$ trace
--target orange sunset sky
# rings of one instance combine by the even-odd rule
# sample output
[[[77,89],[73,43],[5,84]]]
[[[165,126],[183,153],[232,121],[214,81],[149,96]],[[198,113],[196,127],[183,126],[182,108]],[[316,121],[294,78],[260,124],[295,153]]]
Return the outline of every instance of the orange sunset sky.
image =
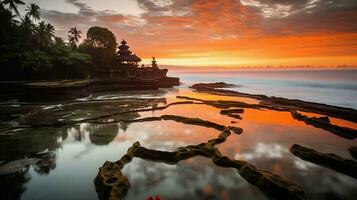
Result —
[[[56,33],[65,38],[70,27],[76,26],[85,34],[88,28],[92,26],[105,26],[115,33],[118,43],[124,37],[133,52],[143,59],[143,63],[147,64],[153,55],[158,58],[159,64],[183,66],[218,66],[229,67],[252,66],[300,66],[304,65],[319,66],[333,66],[344,65],[357,66],[357,0],[352,0],[55,0],[35,0],[24,2],[38,4],[42,9],[42,18],[56,27]]]

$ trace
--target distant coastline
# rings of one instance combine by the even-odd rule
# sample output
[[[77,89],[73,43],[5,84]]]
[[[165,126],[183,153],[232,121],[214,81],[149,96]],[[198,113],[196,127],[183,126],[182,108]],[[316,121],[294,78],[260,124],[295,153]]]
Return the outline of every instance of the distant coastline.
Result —
[[[320,67],[316,66],[287,66],[267,67],[255,66],[249,67],[251,66],[245,67],[229,67],[215,66],[211,67],[203,66],[197,66],[193,67],[189,66],[183,66],[165,65],[161,65],[164,67],[170,70],[175,71],[185,72],[185,71],[194,73],[195,72],[219,72],[240,71],[248,71],[252,70],[267,71],[291,70],[357,70],[357,66],[337,66],[333,67],[329,66],[324,66]]]

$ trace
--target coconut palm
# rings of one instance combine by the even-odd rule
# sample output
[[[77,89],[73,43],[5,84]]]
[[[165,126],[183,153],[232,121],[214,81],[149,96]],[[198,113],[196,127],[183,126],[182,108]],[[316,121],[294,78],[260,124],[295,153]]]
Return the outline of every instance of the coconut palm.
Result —
[[[82,34],[81,30],[79,30],[75,27],[73,27],[68,31],[69,35],[70,33],[69,38],[73,38],[71,39],[76,43],[78,43],[80,38],[81,38],[81,34]]]
[[[5,0],[1,2],[4,5],[8,5],[8,8],[11,10],[15,11],[15,12],[19,17],[20,15],[20,14],[17,8],[17,5],[24,5],[25,3],[23,1],[19,0]]]
[[[33,3],[32,3],[26,8],[27,14],[25,15],[27,15],[35,20],[39,20],[40,18],[41,13],[40,11],[40,7],[37,5]]]
[[[4,8],[2,4],[0,4],[0,42],[1,44],[5,43],[10,42],[10,38],[12,38],[19,22],[19,21],[16,20],[16,16],[9,10]]]
[[[46,30],[47,36],[51,39],[55,37],[55,29],[53,25],[49,24],[46,25]]]
[[[41,48],[47,48],[51,43],[54,36],[54,27],[50,24],[45,24],[45,22],[41,21],[36,28],[35,37],[36,35],[36,40],[40,47]]]
[[[20,37],[22,41],[24,47],[28,47],[32,46],[33,38],[34,40],[33,35],[35,30],[35,26],[32,22],[29,16],[27,15],[25,15],[21,20],[20,27],[19,25],[20,31],[21,37]]]
[[[10,10],[4,8],[3,2],[0,2],[0,23],[7,23],[13,24],[17,24],[20,22],[16,19],[16,15],[13,15]],[[1,27],[3,26],[0,26],[0,28]],[[4,24],[0,24],[2,25]]]
[[[25,17],[21,19],[21,21],[20,28],[21,28],[23,32],[27,33],[31,33],[30,34],[34,31],[35,26],[32,22],[29,16],[26,15]]]

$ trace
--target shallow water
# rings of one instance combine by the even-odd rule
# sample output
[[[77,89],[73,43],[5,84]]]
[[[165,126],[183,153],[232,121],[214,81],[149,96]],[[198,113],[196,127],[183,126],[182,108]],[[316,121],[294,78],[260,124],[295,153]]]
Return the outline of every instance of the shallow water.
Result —
[[[197,72],[189,71],[171,71],[170,73],[174,76],[179,76],[184,84],[189,85],[199,82],[224,82],[238,85],[237,87],[229,89],[245,93],[256,94],[264,94],[270,96],[275,96],[294,99],[299,99],[303,100],[353,108],[357,109],[357,69],[317,69],[313,70],[303,69],[267,69],[259,70],[249,69],[251,70],[219,71],[210,72],[208,71],[201,71]]]
[[[184,87],[184,89],[161,90],[155,93],[145,92],[120,93],[116,95],[110,94],[96,94],[89,98],[71,102],[54,102],[20,106],[2,105],[2,112],[7,113],[1,117],[0,152],[0,161],[8,162],[25,158],[36,158],[42,160],[38,163],[28,166],[18,173],[0,176],[1,196],[5,199],[98,199],[93,180],[98,173],[98,169],[106,160],[113,161],[120,159],[134,142],[139,141],[143,147],[157,150],[172,151],[179,147],[198,144],[217,137],[220,131],[210,128],[184,124],[173,121],[160,121],[129,123],[96,124],[85,122],[67,126],[36,128],[23,128],[10,131],[3,131],[22,123],[48,123],[60,120],[66,122],[113,114],[104,119],[108,122],[119,119],[133,119],[143,117],[160,116],[166,114],[195,117],[225,125],[240,126],[243,130],[243,134],[229,136],[226,142],[217,146],[221,152],[233,159],[245,160],[259,168],[271,171],[300,185],[310,199],[325,199],[332,196],[338,199],[353,199],[357,194],[357,180],[329,169],[306,162],[292,155],[288,148],[295,143],[316,149],[322,152],[330,152],[346,158],[351,158],[346,148],[356,144],[354,140],[344,139],[324,130],[314,128],[292,118],[290,113],[267,110],[245,109],[242,121],[219,114],[220,109],[211,106],[200,104],[174,105],[162,110],[137,112],[115,115],[115,113],[141,108],[161,106],[171,102],[184,101],[175,98],[176,94],[211,100],[222,99],[244,101],[248,103],[259,103],[253,99],[229,97],[220,97],[216,95],[197,94]],[[236,170],[216,166],[209,158],[195,157],[180,162],[176,165],[148,161],[136,158],[124,167],[123,172],[128,178],[131,184],[131,188],[125,199],[145,199],[149,196],[159,195],[163,199],[238,199],[265,199],[264,195],[240,176]]]

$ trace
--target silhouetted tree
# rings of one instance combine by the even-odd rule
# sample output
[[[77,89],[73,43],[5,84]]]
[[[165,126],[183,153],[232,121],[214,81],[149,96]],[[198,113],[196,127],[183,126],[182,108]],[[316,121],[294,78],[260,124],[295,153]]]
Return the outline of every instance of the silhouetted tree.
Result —
[[[35,30],[36,30],[35,33],[36,41],[40,48],[41,49],[45,49],[50,46],[52,39],[53,34],[54,36],[54,27],[51,25],[46,24],[43,21],[39,23]]]
[[[14,37],[15,30],[16,28],[16,24],[19,22],[15,19],[15,15],[12,14],[10,10],[5,9],[1,3],[0,5],[0,44],[6,44],[11,43],[11,38]]]
[[[20,14],[17,8],[17,5],[24,5],[25,3],[23,1],[19,0],[4,0],[0,3],[4,5],[8,5],[8,7],[9,9],[14,11],[19,17],[20,15]]]
[[[116,55],[116,45],[117,45],[115,36],[109,29],[101,27],[95,26],[97,27],[91,27],[87,32],[87,40],[86,38],[79,48],[79,51],[86,53],[92,56],[92,60],[95,67],[106,67],[111,66],[115,63]]]
[[[36,27],[32,22],[29,16],[26,15],[25,17],[21,19],[21,23],[19,27],[20,29],[21,38],[23,46],[27,48],[32,46],[33,44],[33,37],[34,31]]]
[[[69,33],[68,37],[70,45],[74,47],[77,47],[77,45],[79,41],[79,40],[81,37],[82,32],[75,27],[73,27],[67,32]]]
[[[19,15],[16,6],[24,2],[17,0],[5,0],[0,2],[0,80],[22,80],[45,79],[81,78],[88,77],[88,69],[91,62],[91,57],[76,50],[67,45],[63,40],[55,36],[55,29],[53,25],[42,22],[34,25],[33,20],[39,20],[40,16],[40,9],[36,4],[31,4],[26,8],[27,14],[23,17],[20,16],[21,22],[16,21],[16,16],[11,11],[15,12]],[[4,6],[8,5],[9,9]]]
[[[27,13],[26,15],[34,19],[35,20],[39,20],[40,18],[41,13],[40,11],[40,7],[37,5],[33,3],[31,3],[26,9]]]

